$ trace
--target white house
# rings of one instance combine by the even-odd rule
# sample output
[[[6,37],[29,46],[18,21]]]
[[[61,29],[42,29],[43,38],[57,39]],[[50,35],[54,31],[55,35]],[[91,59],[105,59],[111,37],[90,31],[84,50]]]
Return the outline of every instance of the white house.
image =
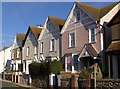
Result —
[[[0,73],[1,73],[5,70],[10,70],[11,68],[11,47],[4,47],[5,48],[0,51]]]

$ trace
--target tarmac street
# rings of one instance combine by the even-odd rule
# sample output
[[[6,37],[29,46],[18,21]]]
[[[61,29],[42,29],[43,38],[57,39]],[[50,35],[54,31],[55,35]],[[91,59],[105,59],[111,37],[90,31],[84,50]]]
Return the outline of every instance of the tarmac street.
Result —
[[[0,88],[2,89],[40,89],[42,88],[38,88],[30,86],[20,84],[11,82],[12,81],[2,80],[0,78],[0,83],[3,83],[1,84],[0,84]],[[2,88],[1,87],[2,84]]]

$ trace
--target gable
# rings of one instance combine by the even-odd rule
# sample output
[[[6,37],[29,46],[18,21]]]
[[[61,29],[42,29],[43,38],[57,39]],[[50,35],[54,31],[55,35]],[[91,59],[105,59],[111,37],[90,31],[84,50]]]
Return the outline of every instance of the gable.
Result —
[[[59,26],[62,26],[65,21],[62,19],[51,16],[48,16],[45,22],[42,30],[38,40],[44,39],[48,37],[53,37],[57,35],[60,35],[61,28],[60,30]],[[49,29],[49,24],[51,25],[50,28],[52,29]],[[57,22],[58,20],[59,22]],[[60,20],[61,21],[59,21],[59,20]]]
[[[35,27],[31,26],[29,26],[28,30],[25,36],[24,42],[23,43],[23,47],[26,42],[26,39],[28,42],[29,39],[33,41],[30,42],[34,41],[32,42],[37,41],[37,38],[38,40],[40,33],[41,35],[42,28]],[[34,40],[35,41],[32,40],[33,38]],[[29,35],[29,36],[28,37],[28,35]]]
[[[31,44],[36,45],[37,43],[37,41],[32,31],[33,30],[30,30],[27,36],[25,43],[25,45],[30,45]]]
[[[16,35],[13,43],[12,48],[13,49],[20,47],[22,47],[22,45],[19,39],[18,35]]]
[[[80,54],[80,58],[83,57],[87,57],[85,56],[89,57],[90,55],[88,51],[87,52],[86,48],[83,48],[82,53]]]
[[[73,20],[74,21],[73,17],[72,19],[73,12],[76,7],[78,7],[84,11],[92,20],[96,22],[96,21],[101,19],[101,24],[105,21],[107,21],[108,19],[108,22],[111,17],[111,15],[108,15],[106,18],[106,15],[112,11],[116,6],[118,10],[119,8],[118,4],[119,6],[119,2],[114,3],[103,8],[98,8],[87,5],[79,2],[75,2],[68,16],[64,26],[62,29],[61,34],[64,32],[65,32],[66,27],[69,25],[70,20]],[[117,10],[116,11],[117,13]]]
[[[81,54],[80,52],[79,58],[83,57],[87,57],[91,56],[92,57],[95,59],[100,57],[98,53],[95,49],[91,44],[85,44],[82,50],[81,49]]]
[[[64,26],[62,29],[61,34],[68,31],[78,28],[84,26],[95,23],[95,20],[89,15],[84,11],[86,10],[83,10],[80,6],[75,3],[73,6],[73,7],[70,12],[70,14],[69,14]],[[77,15],[76,17],[76,12],[79,11],[80,13],[80,20],[78,21],[76,21]]]

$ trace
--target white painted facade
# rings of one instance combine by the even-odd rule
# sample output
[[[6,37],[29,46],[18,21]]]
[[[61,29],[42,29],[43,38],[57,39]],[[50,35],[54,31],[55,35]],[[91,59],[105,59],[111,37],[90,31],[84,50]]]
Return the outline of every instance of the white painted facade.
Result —
[[[15,56],[14,49],[22,47],[22,45],[19,39],[18,35],[16,35],[11,49],[11,58],[14,59],[14,54]],[[21,60],[12,60],[11,63],[11,69],[14,70],[18,70],[18,64],[21,64]]]
[[[0,52],[0,73],[1,73],[5,70],[7,69],[8,70],[12,69],[11,68],[11,47],[8,48]]]

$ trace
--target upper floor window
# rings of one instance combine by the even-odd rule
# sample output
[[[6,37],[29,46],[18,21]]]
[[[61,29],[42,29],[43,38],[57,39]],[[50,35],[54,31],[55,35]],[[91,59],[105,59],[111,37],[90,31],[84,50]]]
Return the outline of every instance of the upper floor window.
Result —
[[[37,54],[37,47],[35,46],[34,50],[34,54]]]
[[[91,27],[93,28],[89,28],[89,43],[94,42],[95,42],[95,27]]]
[[[30,50],[28,46],[27,49],[27,55],[25,56],[29,56],[29,50]]]
[[[47,24],[47,28],[50,32],[51,30],[52,24],[49,22]]]
[[[75,32],[70,32],[69,35],[69,47],[74,47],[75,45]]]
[[[41,42],[40,45],[40,53],[43,53],[43,42]]]
[[[17,53],[17,58],[21,57],[20,56],[20,50],[18,48]]]
[[[50,42],[50,51],[54,51],[54,39],[51,39]]]
[[[14,49],[12,52],[12,59],[14,59]]]
[[[80,19],[80,11],[78,11],[80,10],[76,11],[76,21],[79,21]]]

